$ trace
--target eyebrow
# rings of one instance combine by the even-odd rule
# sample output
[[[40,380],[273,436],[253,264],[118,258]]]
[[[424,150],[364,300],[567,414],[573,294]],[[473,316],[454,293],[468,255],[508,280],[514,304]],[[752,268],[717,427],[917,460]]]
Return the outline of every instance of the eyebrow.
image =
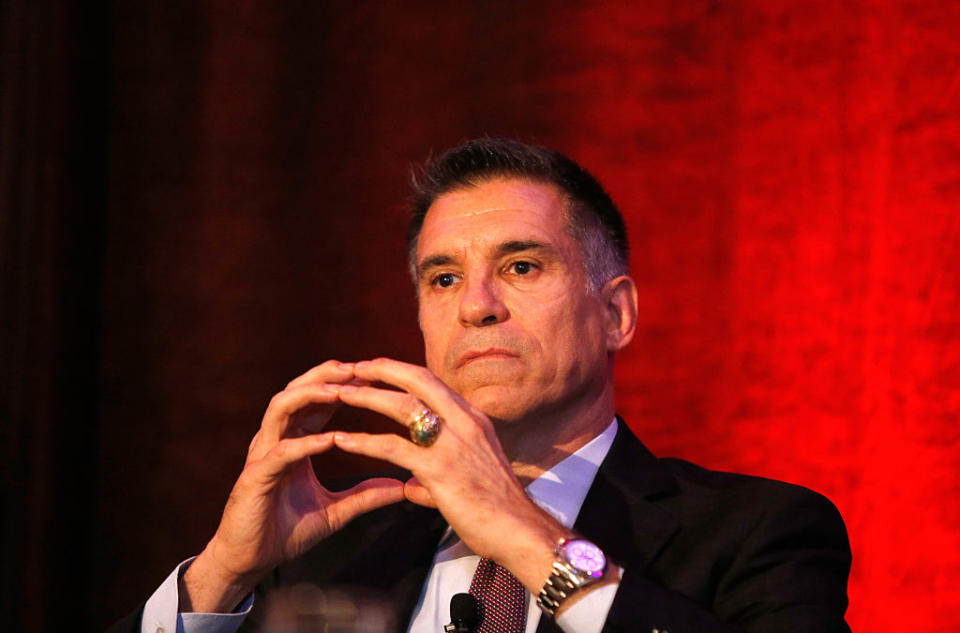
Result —
[[[530,251],[551,251],[554,249],[548,245],[538,241],[532,240],[510,240],[497,245],[494,251],[495,256],[499,257],[504,255]],[[455,258],[452,255],[440,253],[426,258],[419,264],[417,271],[418,277],[422,277],[427,274],[430,270],[449,265],[455,262]]]
[[[426,258],[419,264],[417,272],[419,277],[423,276],[430,270],[451,264],[454,260],[452,256],[444,254],[437,254]]]
[[[531,240],[513,240],[502,243],[497,247],[496,252],[499,255],[509,254],[533,250],[551,250],[550,247],[543,243]]]

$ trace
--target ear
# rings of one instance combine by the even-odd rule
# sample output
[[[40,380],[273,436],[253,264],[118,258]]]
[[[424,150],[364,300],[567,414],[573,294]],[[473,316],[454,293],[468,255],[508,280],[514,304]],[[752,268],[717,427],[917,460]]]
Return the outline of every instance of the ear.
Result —
[[[606,326],[607,334],[607,351],[616,352],[627,346],[633,337],[637,326],[638,314],[638,302],[636,286],[632,279],[627,276],[620,276],[611,280],[604,285],[601,296],[606,308],[607,318]]]

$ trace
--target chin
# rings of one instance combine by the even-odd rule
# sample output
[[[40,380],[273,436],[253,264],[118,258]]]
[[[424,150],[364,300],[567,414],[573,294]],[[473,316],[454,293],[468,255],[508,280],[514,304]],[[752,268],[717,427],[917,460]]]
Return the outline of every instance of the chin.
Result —
[[[499,424],[508,424],[524,419],[529,409],[525,404],[525,399],[512,388],[504,385],[486,385],[468,391],[463,395],[468,402]]]

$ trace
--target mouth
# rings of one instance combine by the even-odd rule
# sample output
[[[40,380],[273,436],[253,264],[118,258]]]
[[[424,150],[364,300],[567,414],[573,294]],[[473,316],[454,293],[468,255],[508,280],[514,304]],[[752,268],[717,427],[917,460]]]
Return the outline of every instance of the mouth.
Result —
[[[456,368],[461,368],[472,362],[484,360],[502,360],[510,358],[517,358],[517,354],[509,350],[501,348],[487,348],[480,350],[472,350],[465,353],[459,357],[456,364]]]

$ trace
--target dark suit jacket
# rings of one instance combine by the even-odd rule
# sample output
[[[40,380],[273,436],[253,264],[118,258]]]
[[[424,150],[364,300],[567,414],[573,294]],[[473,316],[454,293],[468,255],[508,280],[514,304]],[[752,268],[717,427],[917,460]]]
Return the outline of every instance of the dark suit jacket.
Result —
[[[661,631],[673,633],[782,632],[850,633],[843,617],[847,604],[846,585],[851,555],[842,518],[826,498],[800,487],[761,478],[710,471],[681,460],[655,458],[620,419],[617,436],[592,485],[577,520],[575,530],[597,544],[625,571],[603,631]],[[353,604],[385,606],[393,616],[392,627],[405,631],[446,524],[437,511],[404,502],[378,510],[359,518],[300,558],[279,568],[264,584],[255,606],[240,631],[260,630],[271,595],[283,595],[284,586],[325,586],[336,593],[320,594],[328,603],[332,595]],[[537,633],[554,633],[560,630],[551,619],[543,617]],[[127,631],[140,620],[134,613],[114,630]]]

